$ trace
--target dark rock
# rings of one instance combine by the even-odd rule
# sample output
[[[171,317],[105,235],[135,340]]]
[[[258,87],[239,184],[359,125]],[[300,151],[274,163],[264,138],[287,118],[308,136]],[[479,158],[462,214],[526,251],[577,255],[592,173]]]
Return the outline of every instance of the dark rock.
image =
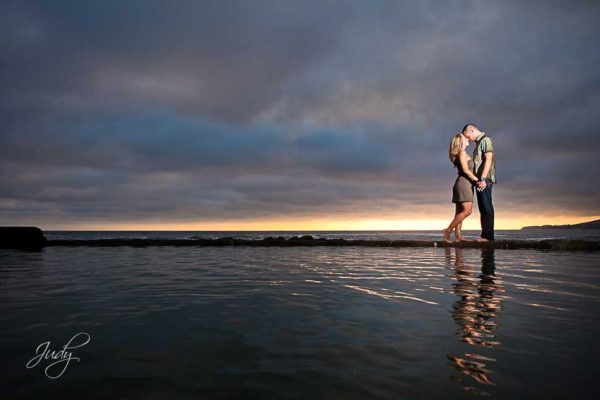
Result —
[[[47,241],[41,229],[36,227],[0,227],[0,248],[40,248],[46,245]]]

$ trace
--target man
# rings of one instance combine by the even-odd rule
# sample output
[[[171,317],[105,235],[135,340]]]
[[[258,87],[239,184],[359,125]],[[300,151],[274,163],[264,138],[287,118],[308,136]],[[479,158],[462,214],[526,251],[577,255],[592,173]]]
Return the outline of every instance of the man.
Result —
[[[463,128],[462,133],[469,140],[475,142],[475,148],[473,152],[474,174],[478,177],[477,188],[476,192],[482,230],[481,238],[476,241],[482,242],[494,241],[494,210],[492,200],[492,187],[496,182],[496,177],[495,158],[492,140],[474,124],[470,123]]]

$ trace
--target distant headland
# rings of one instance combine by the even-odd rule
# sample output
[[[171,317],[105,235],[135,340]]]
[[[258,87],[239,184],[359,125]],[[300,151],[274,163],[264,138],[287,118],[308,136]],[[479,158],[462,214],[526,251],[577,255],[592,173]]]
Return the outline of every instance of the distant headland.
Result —
[[[553,225],[531,226],[527,226],[522,228],[522,230],[533,229],[600,229],[600,219],[596,220],[583,223],[568,225]]]

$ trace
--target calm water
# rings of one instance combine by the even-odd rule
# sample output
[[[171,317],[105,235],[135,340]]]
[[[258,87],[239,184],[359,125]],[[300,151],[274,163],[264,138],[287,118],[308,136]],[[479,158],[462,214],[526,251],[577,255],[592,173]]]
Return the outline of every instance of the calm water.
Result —
[[[136,248],[51,247],[39,252],[0,250],[0,337],[1,341],[0,378],[1,398],[219,399],[285,399],[593,398],[597,392],[600,295],[600,253],[554,252],[506,250],[333,247],[202,248],[160,247]],[[50,359],[28,370],[26,365],[42,342],[51,341],[49,348],[58,350],[79,331],[91,336],[89,344],[71,351],[80,361],[71,361],[63,375],[52,381],[43,372]]]

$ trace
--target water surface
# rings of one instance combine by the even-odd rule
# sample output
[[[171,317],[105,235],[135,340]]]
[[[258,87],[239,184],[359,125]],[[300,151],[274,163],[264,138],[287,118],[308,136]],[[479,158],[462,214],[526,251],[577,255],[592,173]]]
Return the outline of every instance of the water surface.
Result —
[[[157,247],[139,248],[50,247],[38,252],[0,250],[0,289],[1,387],[4,398],[160,398],[363,399],[434,398],[592,398],[598,371],[600,253],[429,248],[312,247],[220,248]],[[79,331],[89,333],[91,342],[73,353],[82,360],[72,363],[59,379],[46,378],[42,365],[30,369],[24,368],[40,344],[48,340],[57,350]]]

